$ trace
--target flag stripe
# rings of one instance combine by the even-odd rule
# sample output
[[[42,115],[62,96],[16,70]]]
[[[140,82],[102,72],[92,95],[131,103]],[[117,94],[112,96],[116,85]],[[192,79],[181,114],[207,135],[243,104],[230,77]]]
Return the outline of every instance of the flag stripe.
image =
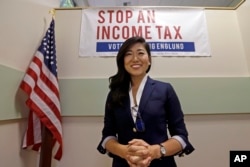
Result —
[[[44,118],[44,122],[51,122],[49,121],[53,120],[54,127],[60,129],[60,134],[62,133],[61,130],[61,122],[60,120],[56,118],[56,116],[53,111],[47,105],[38,95],[33,93],[30,95],[30,99],[28,99],[26,103],[36,114],[41,119],[42,123]],[[48,112],[43,112],[45,110]],[[39,101],[38,103],[36,102]]]
[[[41,142],[41,133],[39,133],[41,129],[41,125],[40,123],[34,124],[32,123],[35,122],[39,121],[40,122],[39,118],[34,114],[31,111],[29,114],[28,127],[29,127],[26,132],[25,135],[23,143],[23,147],[25,148],[29,146],[29,145],[33,145],[31,144],[35,142],[33,141],[37,141]],[[33,136],[29,138],[27,136]]]
[[[46,127],[51,130],[54,135],[55,133],[55,137],[60,141],[59,144],[61,141],[61,139],[57,136],[61,136],[59,135],[62,134],[60,121],[55,121],[54,119],[56,118],[53,118],[53,114],[52,114],[48,116],[47,113],[43,112],[44,107],[42,110],[38,105],[37,107],[37,105],[33,100],[29,99],[27,100],[28,106],[30,106],[33,110],[34,108],[34,110],[36,114],[40,119],[42,123],[46,124]],[[33,97],[34,100],[39,100],[35,98],[39,98],[39,97],[35,95],[37,97]],[[52,119],[53,121],[53,122],[51,121]]]
[[[43,58],[42,53],[38,51],[35,58],[34,63],[36,63],[39,68],[39,70],[35,72],[37,72],[39,75],[41,71],[41,74],[40,78],[48,85],[49,85],[50,88],[57,96],[59,99],[59,91],[58,82],[57,78],[53,75],[49,75],[49,76],[46,74],[50,74],[49,71],[49,70],[44,64],[40,64],[43,62]],[[40,71],[40,69],[41,69],[43,70]],[[31,68],[33,67],[32,65]]]
[[[24,82],[22,86],[24,86],[26,83],[26,88],[30,86],[28,85],[32,85],[33,91],[32,90],[29,94],[30,97],[33,94],[37,94],[40,98],[48,104],[48,106],[51,106],[54,110],[55,108],[54,112],[59,120],[60,118],[60,103],[58,98],[57,97],[44,82],[39,79],[35,82],[31,75],[26,75],[23,82]],[[51,100],[50,99],[50,98],[54,100],[53,101]],[[50,95],[50,97],[46,96],[49,95]],[[31,87],[29,90],[30,91]]]
[[[48,72],[49,71],[46,66],[41,64],[42,58],[36,59],[41,56],[40,54],[42,53],[38,52],[37,52],[33,60],[33,62],[31,62],[30,66],[27,71],[27,75],[28,73],[34,79],[34,83],[35,82],[40,79],[44,81],[43,82],[47,84],[52,91],[53,92],[55,93],[58,99],[59,99],[59,90],[57,82],[57,79],[53,76],[46,76],[46,75]],[[36,85],[34,84],[33,83],[32,88]]]

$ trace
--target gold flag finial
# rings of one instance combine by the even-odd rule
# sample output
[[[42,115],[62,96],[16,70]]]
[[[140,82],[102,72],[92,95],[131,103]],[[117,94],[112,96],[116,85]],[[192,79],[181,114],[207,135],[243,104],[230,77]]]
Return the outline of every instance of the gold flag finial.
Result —
[[[55,18],[55,9],[51,9],[49,12],[52,16],[54,20]]]

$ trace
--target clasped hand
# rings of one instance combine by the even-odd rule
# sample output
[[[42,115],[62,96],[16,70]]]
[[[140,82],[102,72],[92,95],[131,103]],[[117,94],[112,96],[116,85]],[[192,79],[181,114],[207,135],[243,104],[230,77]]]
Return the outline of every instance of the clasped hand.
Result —
[[[132,139],[128,144],[128,150],[126,159],[130,166],[131,167],[148,167],[153,159],[152,154],[152,152],[151,145],[150,145],[143,140],[139,139]]]

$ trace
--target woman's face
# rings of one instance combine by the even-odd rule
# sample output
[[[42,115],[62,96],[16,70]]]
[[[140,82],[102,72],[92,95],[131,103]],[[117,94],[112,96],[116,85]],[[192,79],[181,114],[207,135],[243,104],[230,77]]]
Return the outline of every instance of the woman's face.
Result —
[[[126,70],[131,76],[132,77],[141,77],[145,76],[147,70],[150,64],[149,56],[143,44],[141,43],[137,43],[133,45],[132,45],[125,54],[124,59],[124,65]]]

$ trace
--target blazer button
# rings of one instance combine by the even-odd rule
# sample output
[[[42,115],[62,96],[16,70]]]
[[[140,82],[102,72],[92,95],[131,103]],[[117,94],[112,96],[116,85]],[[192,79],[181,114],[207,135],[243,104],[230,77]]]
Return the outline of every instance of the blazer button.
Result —
[[[133,132],[136,132],[136,130],[137,129],[133,128]]]

